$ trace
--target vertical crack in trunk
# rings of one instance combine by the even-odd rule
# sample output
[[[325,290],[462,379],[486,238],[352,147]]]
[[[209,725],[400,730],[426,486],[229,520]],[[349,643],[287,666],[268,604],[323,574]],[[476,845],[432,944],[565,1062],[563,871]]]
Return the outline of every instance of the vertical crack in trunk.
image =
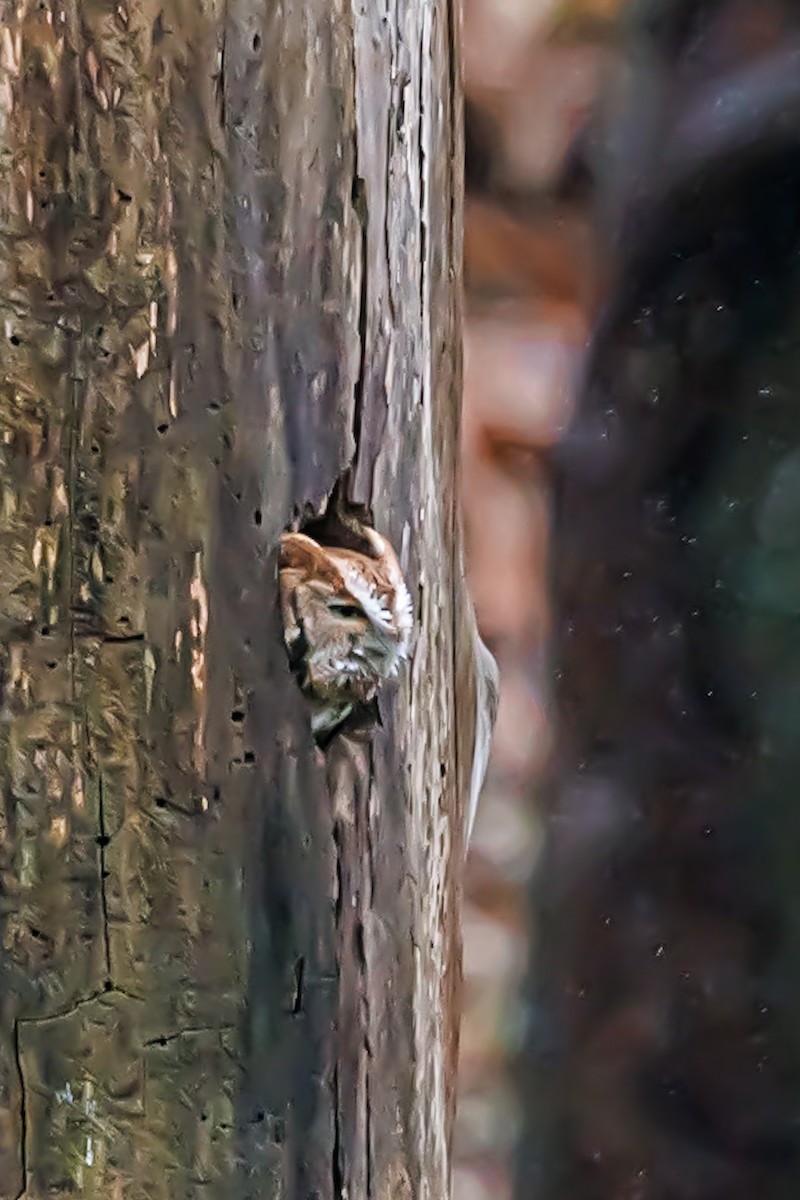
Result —
[[[77,371],[77,343],[80,333],[73,339],[70,359],[71,385],[67,432],[67,532],[68,542],[66,558],[67,573],[66,590],[68,601],[67,623],[68,628],[70,700],[75,713],[77,701],[76,668],[76,640],[75,611],[78,598],[75,594],[75,567],[77,458],[77,425],[79,404],[78,391],[79,382]]]
[[[392,168],[395,140],[400,137],[405,122],[404,95],[408,79],[405,73],[401,73],[395,81],[391,90],[387,114],[386,145],[386,158],[384,182],[384,210],[383,231],[384,253],[389,313],[393,327],[397,324],[397,307],[395,297],[395,282],[391,256],[391,236],[390,232],[392,208],[391,202]]]
[[[20,1052],[20,1021],[18,1017],[14,1022],[13,1039],[13,1045],[16,1069],[18,1074],[20,1093],[19,1120],[19,1144],[20,1150],[19,1157],[21,1177],[20,1190],[13,1200],[22,1200],[27,1191],[27,1177],[28,1173],[27,1154],[27,1093]]]
[[[371,985],[366,920],[369,910],[372,906],[375,892],[375,848],[372,833],[372,804],[375,769],[374,747],[371,741],[368,748],[368,769],[364,811],[365,849],[364,857],[365,867],[362,882],[361,944],[362,954],[362,993],[364,1005],[364,1051],[366,1055],[365,1068],[365,1151],[367,1200],[373,1200],[373,1145],[371,1083],[372,1059],[370,989]]]
[[[334,1071],[332,1083],[334,1133],[332,1157],[332,1194],[333,1200],[344,1200],[343,1183],[340,1103],[339,1076],[338,1061]]]
[[[221,32],[219,48],[219,73],[216,83],[217,115],[222,142],[227,146],[226,129],[226,118],[227,114],[226,93],[227,45],[229,13],[229,2],[225,0],[222,10],[220,24]]]
[[[353,122],[352,143],[353,161],[352,165],[353,177],[351,195],[352,204],[360,226],[360,267],[358,320],[359,354],[358,372],[354,385],[352,431],[354,444],[350,478],[352,486],[359,476],[358,466],[361,446],[367,357],[367,317],[369,256],[368,231],[368,200],[365,179],[360,173],[358,106],[357,16],[354,5],[351,10],[352,44],[352,95],[353,103],[352,118]]]
[[[373,1165],[371,1109],[372,1105],[371,1094],[370,1064],[371,1060],[368,1043],[367,1046],[368,1063],[365,1075],[365,1095],[366,1117],[365,1140],[366,1182],[366,1200],[373,1200],[374,1195],[373,1186]]]
[[[357,156],[353,180],[353,205],[359,220],[361,233],[360,242],[361,266],[358,320],[359,352],[359,362],[358,373],[354,386],[354,400],[352,426],[354,445],[352,464],[354,477],[356,476],[361,442],[367,355],[368,291],[368,208],[365,181],[357,173]],[[357,154],[357,134],[356,136],[356,156]]]
[[[338,1016],[335,1028],[335,1043],[333,1075],[331,1084],[334,1131],[331,1168],[332,1184],[332,1200],[343,1200],[343,1178],[341,1120],[341,1093],[339,1083],[339,1061],[341,1050],[340,1019]],[[334,912],[335,965],[336,973],[337,995],[341,986],[341,945],[343,904],[342,835],[339,819],[335,817],[333,825],[333,838],[335,851],[336,889]]]
[[[421,25],[419,56],[418,106],[417,110],[418,122],[417,136],[418,140],[418,167],[420,235],[420,260],[419,293],[421,327],[425,330],[427,311],[425,290],[427,279],[427,239],[428,233],[426,212],[427,198],[426,175],[426,158],[424,144],[425,113],[424,96],[426,56],[427,52],[425,42],[426,23],[423,18]]]
[[[98,818],[100,831],[97,841],[99,852],[98,858],[99,880],[106,978],[104,986],[106,991],[110,991],[113,987],[113,979],[111,965],[111,956],[107,890],[106,883],[107,874],[106,867],[106,850],[109,840],[106,830],[104,784],[102,773],[98,772]]]

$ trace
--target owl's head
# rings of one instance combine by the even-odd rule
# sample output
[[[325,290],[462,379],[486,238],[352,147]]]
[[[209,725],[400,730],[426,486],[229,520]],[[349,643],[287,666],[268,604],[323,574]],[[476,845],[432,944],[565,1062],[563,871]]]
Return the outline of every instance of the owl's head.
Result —
[[[325,545],[302,533],[284,533],[280,547],[280,585],[285,639],[290,659],[304,689],[319,705],[313,728],[318,732],[332,728],[347,716],[355,705],[372,701],[381,683],[396,676],[408,654],[412,628],[412,604],[397,559],[387,540],[369,527],[360,531],[365,551]]]

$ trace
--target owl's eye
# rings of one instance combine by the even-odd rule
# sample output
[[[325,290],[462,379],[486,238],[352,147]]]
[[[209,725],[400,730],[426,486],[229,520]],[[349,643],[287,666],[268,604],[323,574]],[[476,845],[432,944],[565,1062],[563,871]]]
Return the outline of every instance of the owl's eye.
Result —
[[[359,605],[345,602],[339,602],[334,600],[329,602],[329,608],[333,610],[336,614],[345,618],[358,618],[363,615],[362,610]]]

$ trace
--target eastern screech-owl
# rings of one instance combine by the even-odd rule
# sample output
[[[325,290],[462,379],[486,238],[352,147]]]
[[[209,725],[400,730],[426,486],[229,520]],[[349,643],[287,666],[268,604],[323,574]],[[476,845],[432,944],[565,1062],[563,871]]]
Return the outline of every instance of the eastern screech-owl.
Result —
[[[324,545],[301,533],[287,533],[281,537],[279,581],[285,640],[290,660],[302,688],[313,704],[312,730],[318,738],[331,734],[350,714],[356,706],[370,703],[382,683],[396,676],[408,653],[412,627],[412,602],[396,557],[389,543],[372,528],[359,527],[359,537],[371,553]]]

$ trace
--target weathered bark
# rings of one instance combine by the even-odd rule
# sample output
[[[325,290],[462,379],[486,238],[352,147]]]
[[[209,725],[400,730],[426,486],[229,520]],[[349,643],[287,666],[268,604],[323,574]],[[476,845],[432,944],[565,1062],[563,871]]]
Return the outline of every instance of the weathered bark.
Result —
[[[0,1195],[165,1199],[447,1196],[459,891],[452,825],[467,764],[456,761],[456,696],[469,711],[470,656],[453,642],[462,586],[454,492],[459,380],[460,120],[455,17],[448,1],[273,4],[260,0],[134,0],[3,5],[1,187],[3,364],[0,379],[0,620],[3,696],[0,766]],[[381,725],[362,740],[337,739],[324,757],[311,743],[308,710],[285,664],[276,600],[275,544],[293,517],[317,512],[345,473],[351,494],[396,545],[414,595],[418,631],[412,666],[396,694],[381,698]]]

